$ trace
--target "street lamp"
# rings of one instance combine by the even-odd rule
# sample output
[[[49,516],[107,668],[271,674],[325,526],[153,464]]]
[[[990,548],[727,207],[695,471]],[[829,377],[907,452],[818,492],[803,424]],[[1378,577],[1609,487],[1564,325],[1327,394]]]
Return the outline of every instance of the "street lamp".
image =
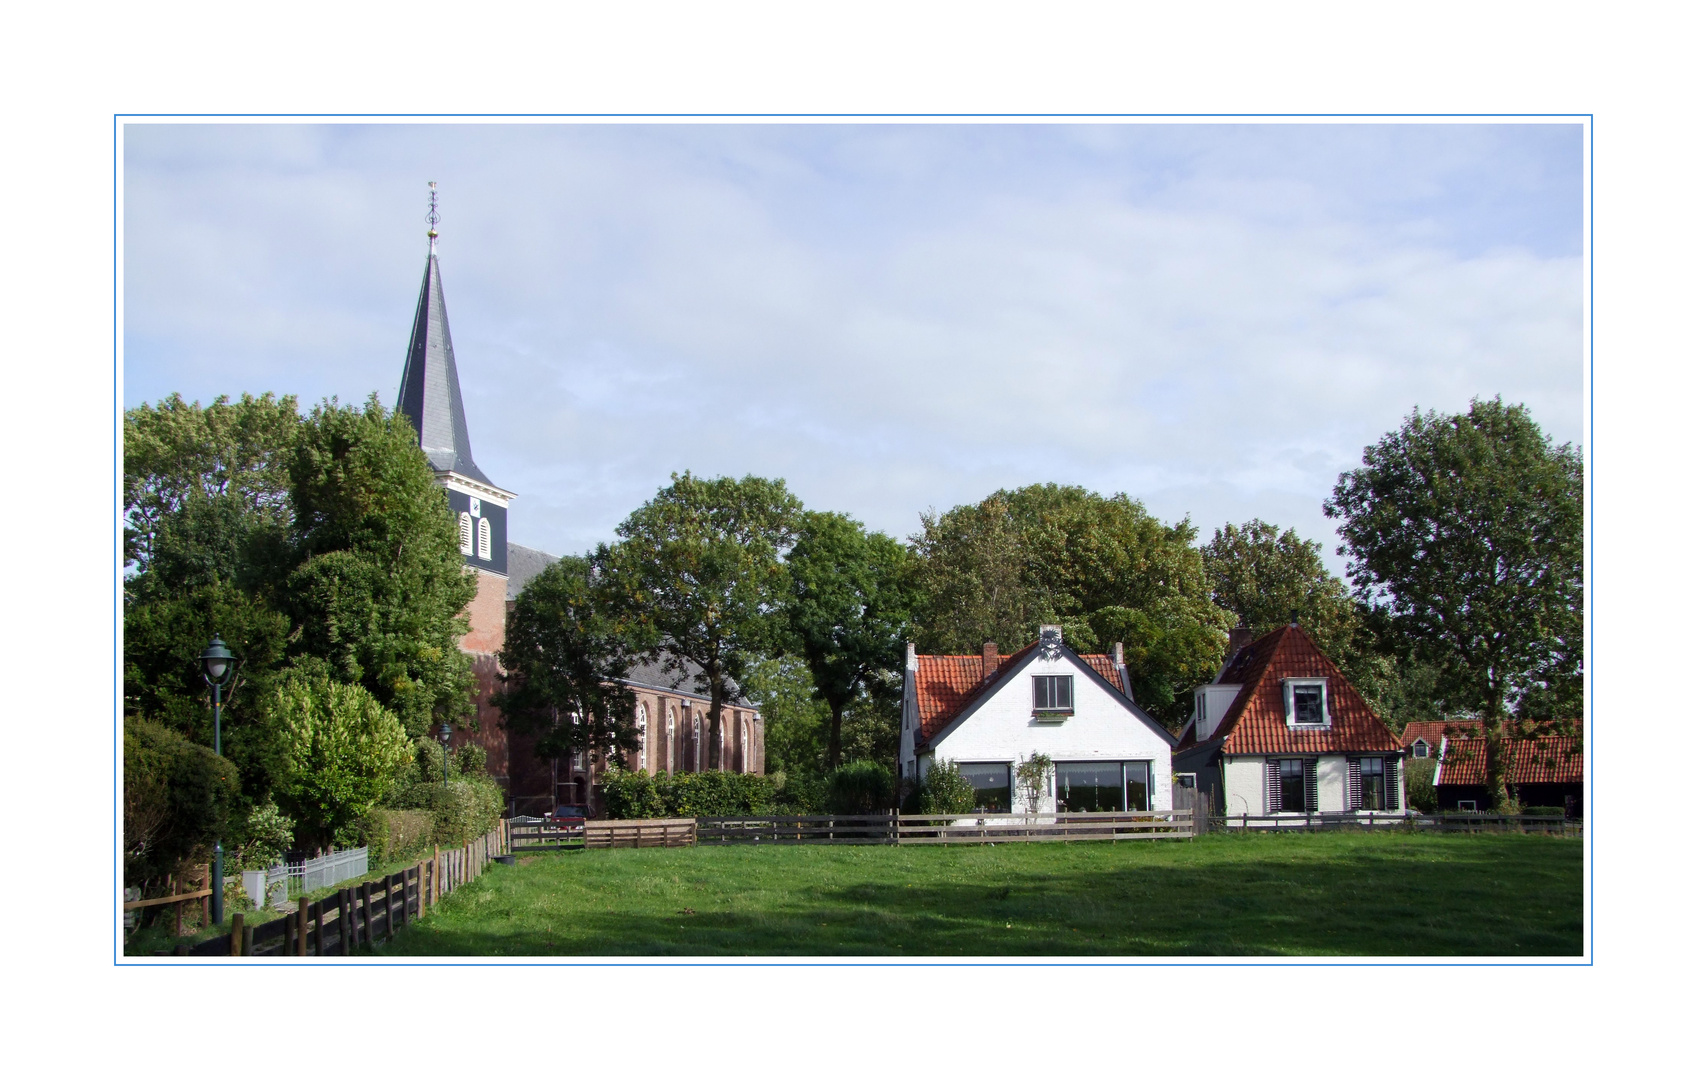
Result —
[[[444,787],[448,791],[448,746],[452,733],[452,726],[447,722],[442,722],[439,729],[438,737],[443,747],[444,765]]]
[[[221,754],[220,724],[222,692],[234,676],[236,664],[233,656],[217,634],[200,658],[202,676],[211,688],[214,720],[214,735],[213,750],[216,756]],[[213,924],[220,925],[224,923],[223,900],[223,851],[221,839],[217,836],[214,856],[211,916]]]

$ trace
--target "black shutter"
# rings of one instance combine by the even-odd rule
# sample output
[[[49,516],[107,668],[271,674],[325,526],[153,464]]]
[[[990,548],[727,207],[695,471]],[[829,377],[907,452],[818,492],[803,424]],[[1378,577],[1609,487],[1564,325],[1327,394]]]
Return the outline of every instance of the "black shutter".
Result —
[[[1386,796],[1386,809],[1392,811],[1400,809],[1399,770],[1399,762],[1397,757],[1390,756],[1383,761]]]
[[[1274,814],[1279,812],[1281,800],[1280,787],[1279,760],[1269,758],[1266,762],[1265,809],[1265,814]]]
[[[1311,758],[1304,761],[1305,804],[1308,812],[1314,813],[1318,811],[1317,785],[1318,759]]]
[[[1347,810],[1354,811],[1361,809],[1363,804],[1361,767],[1362,763],[1360,758],[1353,756],[1347,756],[1347,762],[1348,768],[1346,789],[1347,793]]]

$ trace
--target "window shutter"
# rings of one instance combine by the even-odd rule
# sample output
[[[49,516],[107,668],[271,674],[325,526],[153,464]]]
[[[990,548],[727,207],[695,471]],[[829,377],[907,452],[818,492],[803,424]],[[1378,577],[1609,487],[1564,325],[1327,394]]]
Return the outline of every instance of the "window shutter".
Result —
[[[1274,814],[1279,812],[1281,799],[1280,792],[1279,762],[1275,759],[1268,759],[1266,763],[1266,769],[1265,814]]]
[[[1304,771],[1306,806],[1309,812],[1318,812],[1317,784],[1318,774],[1318,759],[1312,758],[1304,761]]]
[[[490,527],[486,518],[479,518],[478,532],[478,557],[483,560],[491,560],[491,544]]]
[[[472,518],[466,511],[459,514],[459,528],[460,550],[463,555],[473,555]]]
[[[1354,811],[1362,808],[1363,803],[1361,765],[1361,759],[1353,756],[1347,756],[1347,810]]]
[[[1390,757],[1383,760],[1386,801],[1385,805],[1387,810],[1396,810],[1400,808],[1398,775],[1399,771],[1397,757]]]

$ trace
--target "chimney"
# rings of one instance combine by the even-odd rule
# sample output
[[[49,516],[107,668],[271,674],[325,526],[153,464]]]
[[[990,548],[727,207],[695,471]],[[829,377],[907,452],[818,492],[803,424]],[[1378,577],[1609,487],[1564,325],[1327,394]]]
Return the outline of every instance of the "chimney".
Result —
[[[999,656],[996,643],[986,641],[983,646],[982,663],[982,678],[989,678],[994,672],[999,664]]]
[[[1226,655],[1223,662],[1223,667],[1234,659],[1240,650],[1250,645],[1253,640],[1252,632],[1241,620],[1240,624],[1230,631]]]
[[[915,642],[906,642],[904,658],[904,670],[911,671],[916,670],[918,666],[915,649]]]
[[[1113,662],[1117,668],[1122,667],[1125,665],[1123,642],[1115,642],[1113,646]]]

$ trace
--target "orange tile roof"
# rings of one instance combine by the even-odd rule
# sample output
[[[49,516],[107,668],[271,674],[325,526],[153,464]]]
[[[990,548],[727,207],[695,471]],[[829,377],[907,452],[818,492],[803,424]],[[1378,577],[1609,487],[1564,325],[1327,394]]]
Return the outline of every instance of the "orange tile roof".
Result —
[[[1401,752],[1402,744],[1364,702],[1353,686],[1299,627],[1285,625],[1239,650],[1217,681],[1222,684],[1242,684],[1243,688],[1210,738],[1224,737],[1223,754],[1309,754],[1359,752]],[[1325,730],[1290,730],[1285,722],[1282,680],[1290,678],[1325,678],[1328,682],[1328,710],[1331,726]],[[1189,725],[1178,750],[1197,745],[1194,725]]]
[[[1033,653],[1038,643],[1034,642],[1015,653],[999,656],[997,666],[988,679],[983,677],[983,657],[979,655],[918,655],[915,681],[922,739],[928,742],[950,725],[986,686],[998,680]],[[1105,654],[1084,654],[1079,657],[1121,694],[1119,676],[1112,657]]]
[[[1573,735],[1557,735],[1507,741],[1507,782],[1514,784],[1553,783],[1580,783],[1584,781],[1584,761],[1581,737]],[[1438,781],[1439,785],[1481,786],[1486,783],[1487,739],[1479,737],[1454,737],[1449,730],[1447,750]]]

